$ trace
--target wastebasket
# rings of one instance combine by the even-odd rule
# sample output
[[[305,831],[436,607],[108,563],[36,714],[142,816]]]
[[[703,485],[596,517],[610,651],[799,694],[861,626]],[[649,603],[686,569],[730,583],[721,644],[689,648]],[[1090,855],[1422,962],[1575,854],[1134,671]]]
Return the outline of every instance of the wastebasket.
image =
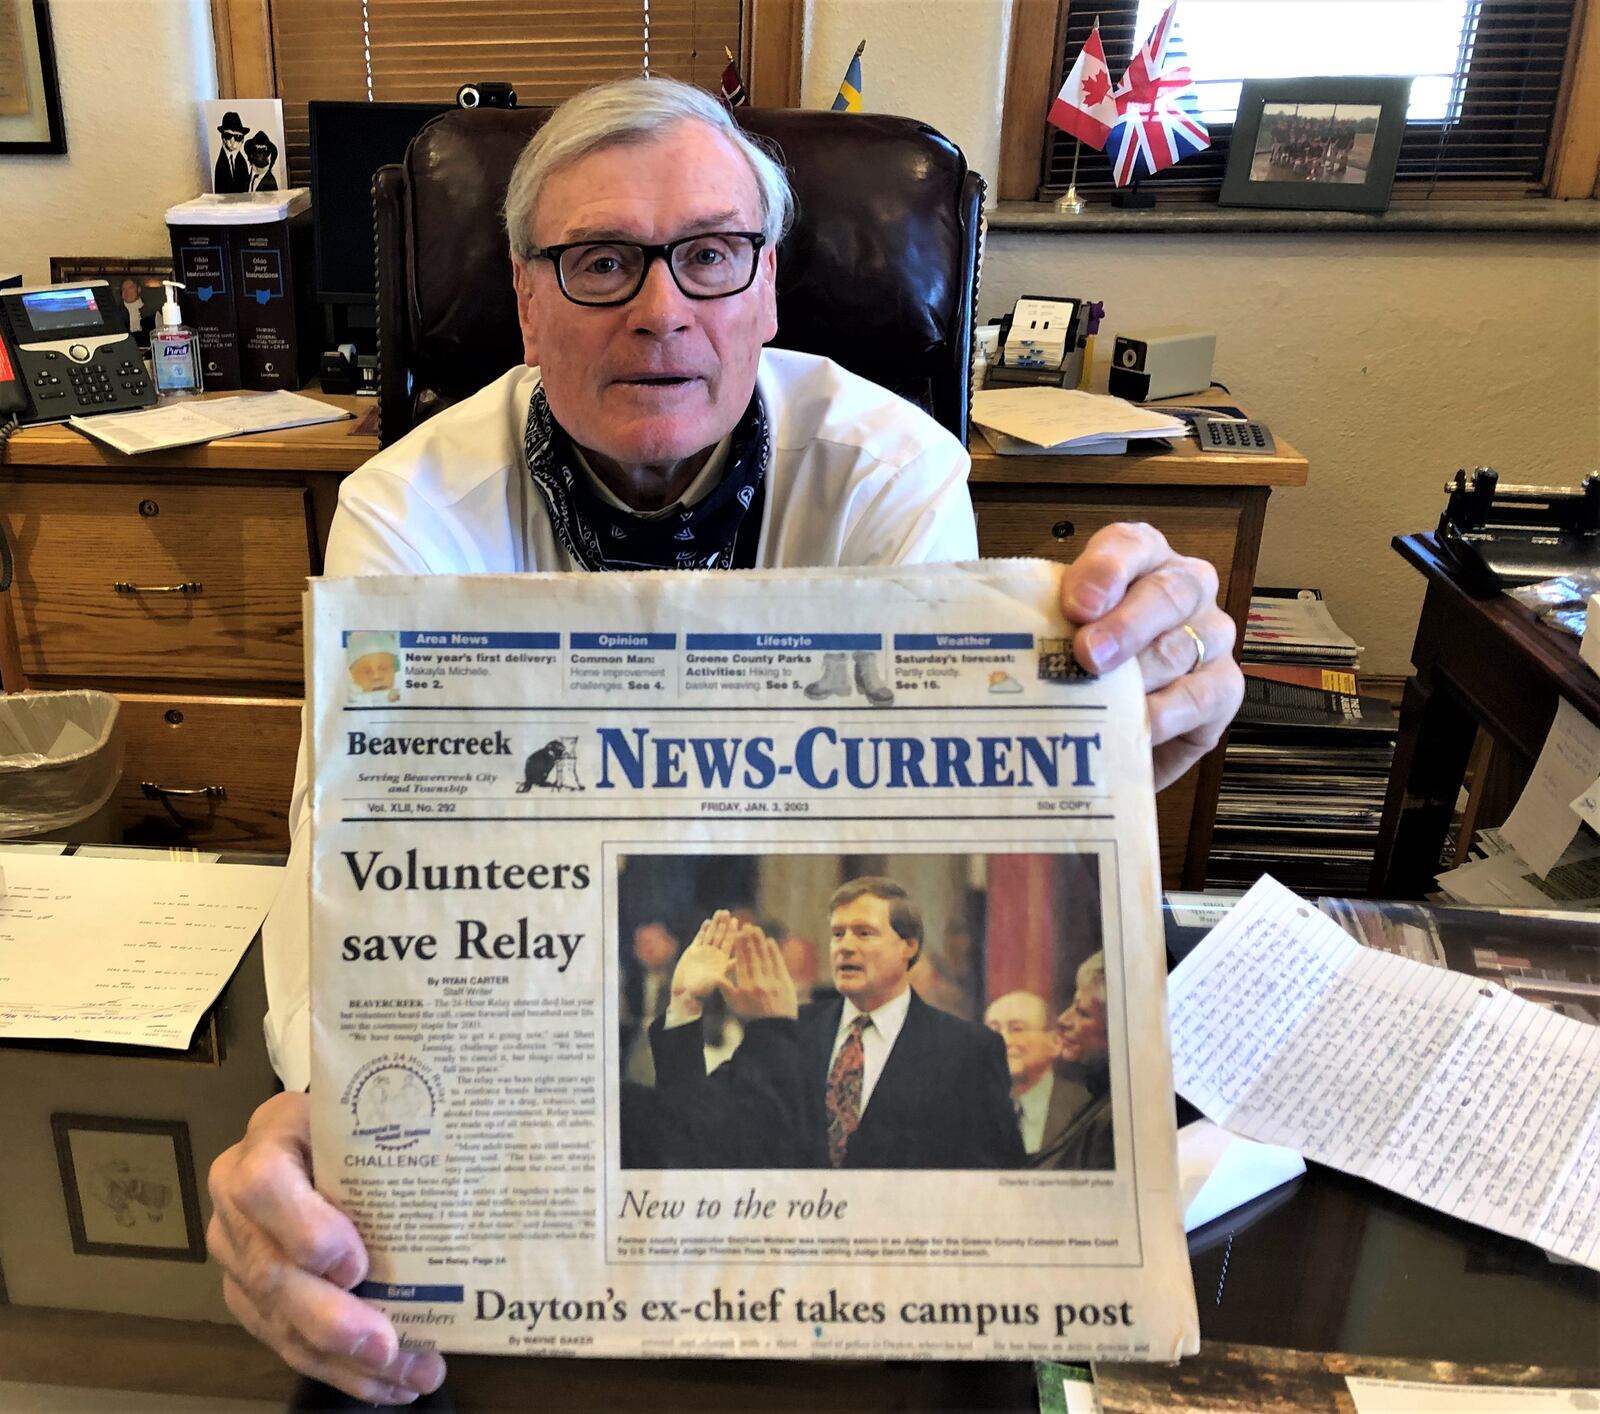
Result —
[[[118,837],[113,797],[122,771],[123,751],[119,722],[120,701],[112,694],[89,690],[0,695],[0,840],[69,840],[80,843],[114,842]]]

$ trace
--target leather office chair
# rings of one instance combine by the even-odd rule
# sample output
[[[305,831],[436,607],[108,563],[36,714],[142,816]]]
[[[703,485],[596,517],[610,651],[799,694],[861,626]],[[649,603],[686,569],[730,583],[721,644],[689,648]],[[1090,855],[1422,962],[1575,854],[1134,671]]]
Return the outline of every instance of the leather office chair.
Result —
[[[983,183],[954,145],[921,122],[888,116],[742,109],[737,121],[779,145],[797,196],[797,218],[778,255],[778,347],[821,354],[916,403],[965,442]],[[387,446],[435,411],[469,395],[521,361],[521,345],[501,210],[512,167],[526,142],[549,115],[550,109],[476,110],[445,113],[418,134],[401,165],[380,168],[375,180],[380,440]]]

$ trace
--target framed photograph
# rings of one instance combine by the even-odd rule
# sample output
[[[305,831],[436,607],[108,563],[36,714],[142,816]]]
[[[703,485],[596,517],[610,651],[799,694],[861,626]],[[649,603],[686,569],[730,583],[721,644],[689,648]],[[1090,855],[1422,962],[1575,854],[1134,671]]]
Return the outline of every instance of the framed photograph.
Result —
[[[63,154],[67,151],[47,0],[0,0],[0,154]]]
[[[1218,205],[1295,209],[1381,212],[1388,208],[1409,98],[1411,78],[1318,77],[1245,81]]]
[[[52,284],[66,284],[79,281],[105,280],[117,296],[130,328],[140,348],[148,347],[149,333],[158,321],[165,294],[162,281],[174,277],[171,257],[85,257],[50,257],[50,280]]]
[[[57,1113],[51,1121],[73,1248],[78,1254],[204,1262],[206,1258],[192,1151],[186,1123]]]
[[[207,149],[212,193],[241,193],[285,190],[288,186],[282,102],[276,99],[223,99],[204,101],[202,107],[202,140]]]

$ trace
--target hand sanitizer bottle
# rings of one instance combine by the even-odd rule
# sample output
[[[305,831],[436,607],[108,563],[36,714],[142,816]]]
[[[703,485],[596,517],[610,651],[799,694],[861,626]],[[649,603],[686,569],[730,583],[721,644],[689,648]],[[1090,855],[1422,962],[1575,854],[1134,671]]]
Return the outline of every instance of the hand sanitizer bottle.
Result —
[[[198,332],[182,325],[182,315],[174,290],[187,288],[176,281],[163,281],[166,291],[166,299],[157,326],[151,336],[150,345],[153,376],[162,404],[194,396],[204,389]]]

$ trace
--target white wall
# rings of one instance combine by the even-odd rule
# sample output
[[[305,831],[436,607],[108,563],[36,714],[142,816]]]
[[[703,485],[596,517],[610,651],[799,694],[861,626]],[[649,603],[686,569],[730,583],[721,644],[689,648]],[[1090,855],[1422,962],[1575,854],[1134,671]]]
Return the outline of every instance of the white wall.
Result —
[[[204,0],[53,0],[50,10],[68,151],[64,156],[0,156],[0,270],[19,271],[32,283],[48,280],[50,256],[162,256],[171,251],[162,214],[168,206],[198,194],[203,180],[198,113],[199,101],[217,96],[209,4]]]
[[[998,169],[1002,84],[1009,33],[1011,0],[808,0],[802,72],[802,107],[829,108],[858,42],[867,41],[862,61],[864,111],[908,115],[929,123],[961,147],[973,169],[993,178]]]
[[[1139,325],[1192,324],[1218,332],[1215,375],[1310,459],[1309,485],[1271,493],[1257,582],[1322,587],[1338,622],[1364,646],[1363,667],[1378,674],[1406,673],[1423,582],[1389,547],[1393,534],[1432,529],[1444,504],[1443,483],[1457,467],[1492,464],[1510,481],[1571,483],[1600,463],[1600,263],[1591,239],[1576,237],[1437,235],[1276,236],[1264,234],[1071,237],[996,232],[990,235],[979,312],[985,318],[1003,313],[1019,295],[1061,290],[1106,301],[1103,338]]]
[[[1456,466],[1487,460],[1518,480],[1571,479],[1600,461],[1600,261],[1586,238],[1458,236],[1059,236],[995,233],[990,238],[981,313],[999,313],[1020,293],[1061,290],[1107,301],[1107,333],[1143,323],[1194,322],[1219,332],[1218,375],[1311,458],[1310,486],[1273,494],[1261,559],[1262,580],[1319,583],[1347,628],[1366,645],[1369,672],[1405,672],[1421,583],[1388,549],[1391,534],[1430,527],[1443,503],[1439,485]],[[69,148],[66,157],[0,157],[0,266],[43,281],[51,255],[155,255],[167,252],[164,208],[197,192],[203,180],[196,103],[216,94],[207,0],[54,0],[51,7]],[[978,171],[996,173],[1010,0],[808,0],[802,91],[806,106],[828,106],[856,44],[865,37],[863,106],[927,120],[962,146]]]
[[[1600,264],[1592,237],[1502,236],[1042,235],[990,232],[979,314],[998,315],[1020,294],[1060,291],[1106,301],[1105,337],[1142,324],[1192,324],[1218,331],[1216,375],[1310,459],[1310,485],[1272,494],[1258,579],[1323,587],[1338,620],[1367,648],[1363,667],[1380,675],[1407,672],[1422,583],[1389,548],[1392,534],[1432,528],[1443,505],[1442,483],[1457,466],[1488,462],[1516,481],[1572,481],[1600,462]],[[863,108],[928,120],[961,145],[975,168],[994,177],[1011,0],[811,0],[802,89],[806,106],[826,106],[856,43],[864,36]]]

